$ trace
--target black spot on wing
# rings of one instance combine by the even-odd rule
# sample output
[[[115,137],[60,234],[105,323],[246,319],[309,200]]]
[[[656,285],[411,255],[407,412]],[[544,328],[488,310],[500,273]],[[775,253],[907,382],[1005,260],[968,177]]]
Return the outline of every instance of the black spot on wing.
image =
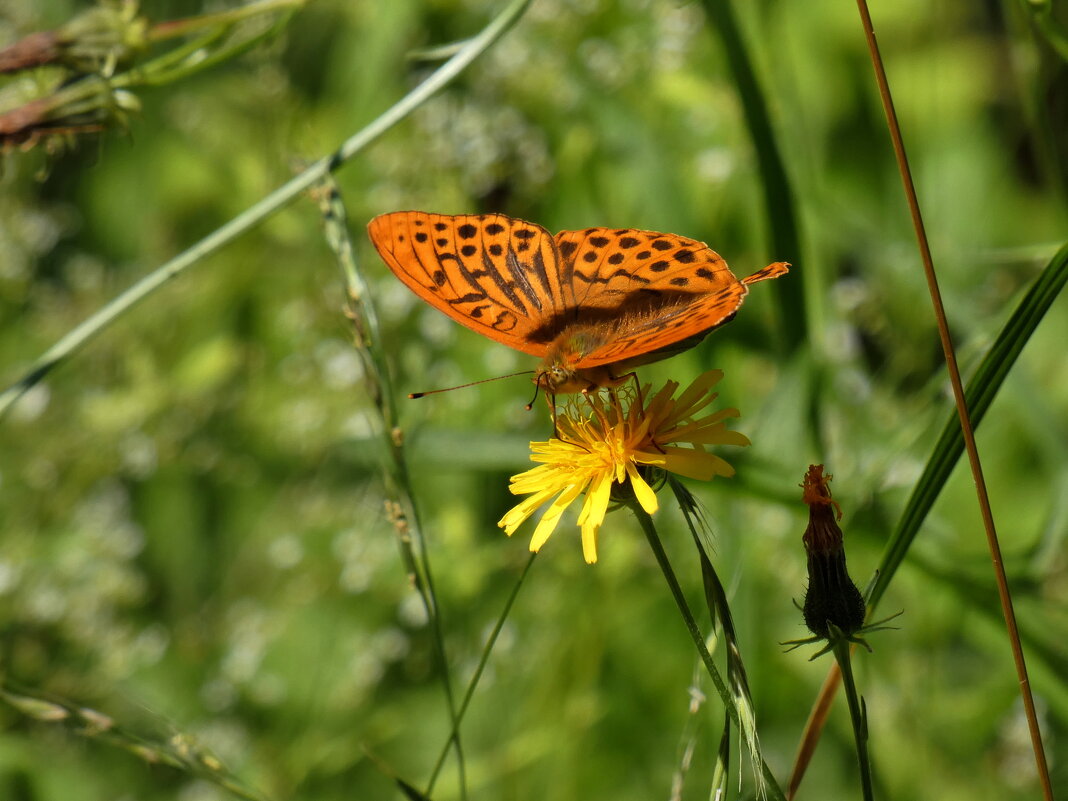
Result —
[[[477,228],[473,225],[468,223],[460,226],[457,230],[458,235],[463,239],[473,239],[477,232]]]
[[[465,303],[470,303],[486,299],[486,295],[483,293],[468,293],[468,294],[451,299],[450,298],[447,302],[454,305]]]
[[[576,279],[580,279],[589,284],[606,284],[617,278],[624,278],[637,283],[647,284],[651,282],[642,276],[633,274],[624,269],[619,269],[605,275],[585,275],[580,271],[576,271],[574,275]]]
[[[536,277],[541,286],[543,295],[551,299],[555,308],[556,304],[556,299],[550,282],[548,273],[541,249],[537,249],[534,254],[532,261],[532,266]],[[539,311],[542,307],[538,305]]]
[[[510,331],[515,328],[518,322],[517,316],[511,312],[503,309],[491,323],[491,325],[495,330],[502,331]]]

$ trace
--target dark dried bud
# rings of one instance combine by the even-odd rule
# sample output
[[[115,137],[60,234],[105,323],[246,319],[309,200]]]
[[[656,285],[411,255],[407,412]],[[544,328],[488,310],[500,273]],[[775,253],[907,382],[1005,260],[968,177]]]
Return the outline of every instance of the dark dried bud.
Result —
[[[809,582],[803,606],[805,623],[811,632],[819,638],[828,639],[833,635],[832,624],[844,637],[849,637],[863,627],[866,610],[863,597],[847,572],[842,530],[837,522],[841,517],[840,507],[832,499],[828,484],[832,476],[823,474],[823,465],[810,465],[803,482],[803,501],[809,506],[810,520],[802,539],[807,553]]]

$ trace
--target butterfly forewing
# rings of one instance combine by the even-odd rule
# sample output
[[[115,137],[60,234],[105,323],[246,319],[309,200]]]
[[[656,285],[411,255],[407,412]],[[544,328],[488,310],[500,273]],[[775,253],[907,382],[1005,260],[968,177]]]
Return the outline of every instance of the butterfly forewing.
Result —
[[[546,329],[545,320],[562,318],[565,308],[553,237],[543,227],[499,214],[450,216],[411,211],[385,214],[373,219],[368,227],[371,240],[388,266],[403,282],[426,302],[473,330],[520,351],[541,356],[555,332]]]
[[[697,338],[730,318],[742,302],[748,289],[733,275],[721,257],[701,242],[672,234],[630,229],[591,228],[580,231],[563,231],[556,235],[563,277],[572,290],[564,289],[565,296],[585,311],[579,318],[590,318],[606,330],[605,344],[582,356],[574,366],[581,368],[621,362],[662,350],[682,341]],[[604,310],[590,314],[587,309]]]

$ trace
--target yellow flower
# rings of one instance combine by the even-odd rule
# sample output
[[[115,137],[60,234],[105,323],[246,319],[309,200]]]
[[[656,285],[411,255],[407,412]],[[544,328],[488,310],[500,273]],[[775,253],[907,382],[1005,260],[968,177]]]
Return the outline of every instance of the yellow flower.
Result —
[[[596,535],[604,520],[614,484],[625,485],[629,481],[632,492],[645,511],[651,514],[658,509],[657,495],[638,469],[641,465],[700,480],[733,475],[734,471],[723,459],[706,450],[706,446],[727,444],[743,446],[750,444],[744,434],[726,429],[725,419],[738,416],[737,409],[725,409],[700,418],[696,416],[718,397],[711,390],[724,375],[717,369],[700,375],[678,398],[673,397],[680,384],[671,380],[645,403],[631,402],[626,410],[614,389],[577,397],[557,415],[557,436],[545,442],[531,442],[532,460],[540,465],[511,478],[510,490],[515,495],[529,495],[497,523],[509,536],[546,501],[555,498],[542,516],[532,536],[530,551],[538,551],[555,529],[565,509],[585,492],[586,496],[577,520],[582,532],[583,553],[587,563],[597,562]],[[648,398],[648,386],[643,388],[642,397]]]

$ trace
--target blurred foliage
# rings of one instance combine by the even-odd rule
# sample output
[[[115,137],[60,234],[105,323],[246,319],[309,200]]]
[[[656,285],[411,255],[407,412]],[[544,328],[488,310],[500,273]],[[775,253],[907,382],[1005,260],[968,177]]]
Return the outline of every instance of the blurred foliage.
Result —
[[[392,772],[421,787],[449,730],[422,610],[407,582],[384,506],[375,423],[343,309],[342,279],[322,236],[316,204],[305,201],[281,213],[147,300],[24,398],[0,427],[0,672],[23,693],[96,710],[152,743],[188,735],[254,793],[271,798],[375,798],[393,795]],[[642,370],[645,379],[688,378],[709,367],[724,368],[723,403],[742,409],[741,429],[753,440],[733,479],[693,488],[709,512],[770,766],[785,780],[801,728],[828,664],[781,653],[779,643],[804,631],[791,600],[804,594],[803,513],[797,485],[811,460],[833,472],[854,576],[870,572],[951,408],[934,323],[855,8],[846,2],[736,3],[798,200],[803,253],[770,252],[757,164],[734,85],[699,4],[646,0],[536,0],[520,24],[460,79],[337,174],[403,392],[431,389],[530,367],[530,360],[470,333],[420,303],[376,261],[361,224],[386,210],[499,211],[559,229],[602,225],[667,230],[706,241],[743,274],[780,258],[804,273],[813,340],[788,360],[775,344],[772,296],[757,286],[737,320],[695,350]],[[483,0],[318,1],[294,16],[283,34],[236,60],[164,88],[138,90],[142,110],[121,130],[81,138],[60,153],[12,150],[0,157],[0,364],[5,385],[60,336],[142,275],[206,235],[378,115],[436,66],[412,52],[473,36],[500,5]],[[645,799],[667,795],[687,721],[694,652],[638,529],[619,512],[605,522],[597,567],[583,565],[575,528],[565,523],[537,559],[463,727],[472,797]],[[1025,2],[933,3],[905,0],[873,9],[962,365],[967,375],[1066,232],[1068,68],[1042,28],[1065,18],[1056,5],[1037,27]],[[906,614],[858,660],[880,797],[984,800],[1036,794],[1033,766],[969,475],[959,467],[884,602]],[[530,385],[516,378],[402,405],[416,492],[422,505],[454,677],[464,681],[527,556],[524,541],[505,539],[494,523],[511,504],[506,477],[525,467],[527,439],[547,436],[547,416],[523,411]],[[1063,297],[1032,339],[978,434],[1022,625],[1053,643],[1029,653],[1057,786],[1068,789],[1068,646],[1054,634],[1068,627],[1068,384],[1063,365],[1068,318]],[[206,776],[132,758],[127,749],[10,706],[0,706],[0,798],[231,798]],[[844,708],[836,708],[801,797],[855,797],[855,769]],[[67,22],[84,4],[0,1],[0,46]],[[705,798],[721,722],[714,703],[703,709],[684,798]],[[702,590],[682,519],[665,508],[657,519],[694,606]],[[151,21],[203,13],[200,3],[157,0],[140,8]],[[457,797],[455,775],[444,776],[434,797]]]

